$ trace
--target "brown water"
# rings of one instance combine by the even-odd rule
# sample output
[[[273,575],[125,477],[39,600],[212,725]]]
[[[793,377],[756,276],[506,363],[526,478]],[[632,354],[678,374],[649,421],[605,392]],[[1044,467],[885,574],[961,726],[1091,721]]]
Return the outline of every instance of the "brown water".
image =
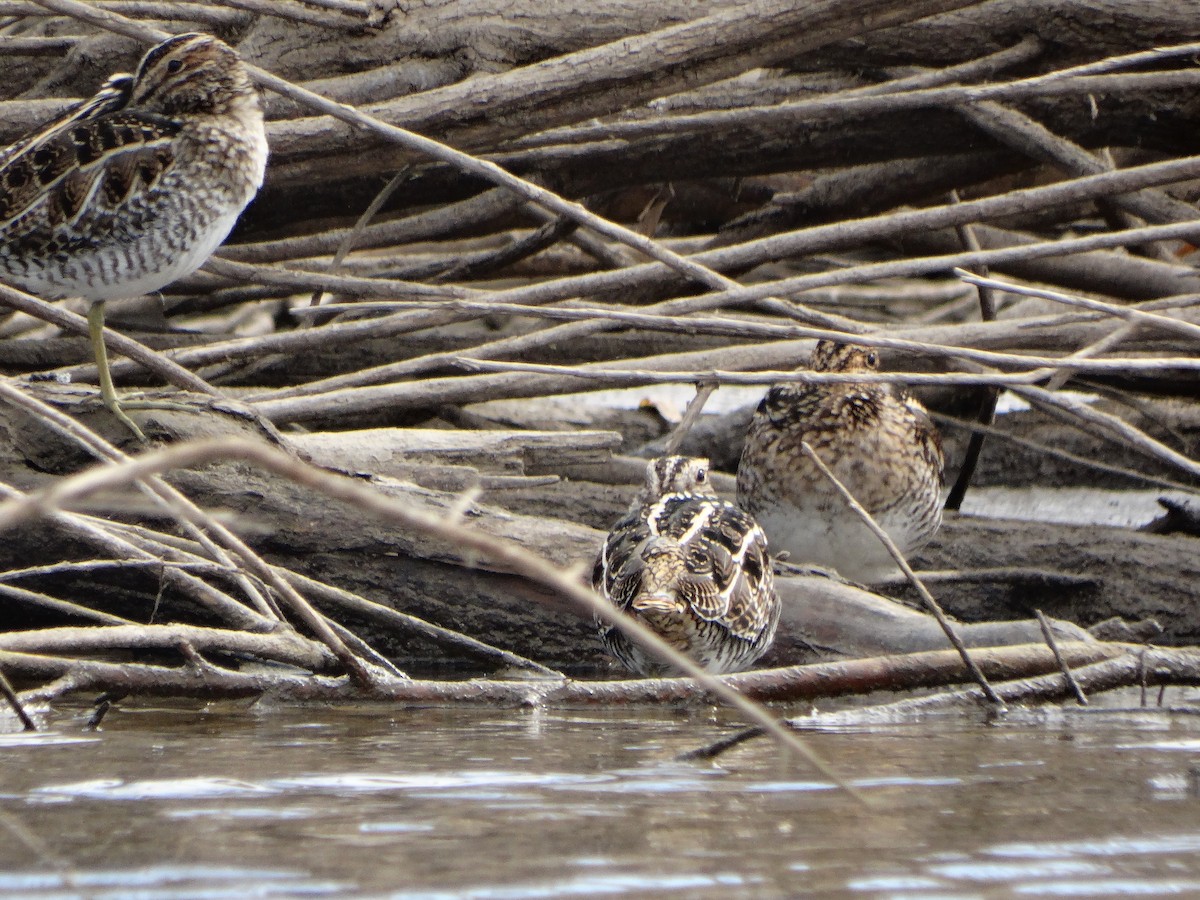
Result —
[[[809,894],[872,897],[1098,896],[1200,894],[1200,801],[1189,786],[1189,770],[1200,751],[1200,716],[1129,712],[1015,714],[998,723],[952,719],[810,734],[808,740],[871,799],[867,810],[800,763],[784,761],[769,741],[754,741],[710,764],[680,764],[672,756],[730,732],[736,722],[729,713],[662,710],[558,711],[225,708],[221,709],[117,709],[94,735],[80,729],[86,712],[60,710],[46,733],[0,735],[0,897],[191,898],[351,897],[450,898],[548,898],[589,896],[770,897]]]

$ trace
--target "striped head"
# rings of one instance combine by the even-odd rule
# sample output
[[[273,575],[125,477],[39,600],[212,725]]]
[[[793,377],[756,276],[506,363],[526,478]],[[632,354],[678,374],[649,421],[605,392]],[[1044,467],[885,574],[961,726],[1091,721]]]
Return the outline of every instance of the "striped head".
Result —
[[[829,340],[819,340],[809,362],[811,370],[817,372],[858,372],[877,371],[880,366],[879,354],[875,348]]]
[[[709,482],[709,463],[708,459],[679,456],[665,456],[651,460],[646,469],[645,482],[635,502],[635,507],[651,504],[666,494],[677,493],[704,496],[715,496]]]
[[[243,106],[248,102],[258,108],[257,92],[238,54],[225,43],[210,35],[190,33],[172,37],[149,50],[140,62],[134,80],[131,104],[152,112],[175,118],[195,114],[224,114]]]

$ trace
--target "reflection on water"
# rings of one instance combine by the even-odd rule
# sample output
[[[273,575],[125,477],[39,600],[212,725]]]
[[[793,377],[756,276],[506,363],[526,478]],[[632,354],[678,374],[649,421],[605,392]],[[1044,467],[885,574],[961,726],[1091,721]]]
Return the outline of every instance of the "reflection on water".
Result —
[[[997,724],[949,720],[808,735],[808,740],[871,800],[869,810],[764,740],[747,744],[714,764],[678,764],[674,755],[730,732],[736,721],[725,712],[404,710],[390,708],[249,710],[232,706],[219,709],[120,709],[110,714],[101,733],[82,733],[83,712],[61,711],[47,733],[0,739],[0,896],[37,898],[235,898],[254,897],[543,898],[586,896],[770,897],[815,894],[872,897],[1110,896],[1200,893],[1200,805],[1190,768],[1200,745],[1200,723],[1194,715],[1013,717]]]

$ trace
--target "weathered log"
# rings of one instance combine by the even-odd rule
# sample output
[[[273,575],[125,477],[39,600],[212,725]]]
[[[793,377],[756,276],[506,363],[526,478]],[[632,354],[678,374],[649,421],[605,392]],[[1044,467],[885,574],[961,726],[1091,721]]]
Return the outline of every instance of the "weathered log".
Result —
[[[1069,591],[1051,582],[1040,589],[1030,583],[977,582],[939,585],[938,595],[948,611],[966,620],[977,621],[1030,615],[1037,607],[1051,615],[1087,626],[1114,615],[1134,621],[1153,618],[1163,626],[1162,642],[1194,644],[1200,641],[1195,589],[1200,573],[1194,538],[1184,535],[1147,534],[1134,529],[1006,521],[961,516],[948,518],[933,542],[920,557],[929,568],[982,569],[1035,565],[1047,571],[1081,576],[1091,582]]]
[[[521,475],[529,472],[553,470],[562,465],[585,465],[603,462],[621,442],[621,435],[611,432],[463,431],[459,430],[410,428],[356,431],[295,436],[290,443],[315,463],[349,472],[356,470],[374,475],[403,477],[402,465],[417,463],[437,463],[472,467],[480,471]]]
[[[688,678],[580,681],[557,678],[497,680],[440,681],[388,678],[365,690],[344,679],[319,676],[234,671],[194,658],[188,666],[172,667],[66,659],[29,652],[0,651],[0,663],[18,679],[51,683],[25,692],[26,703],[38,705],[72,693],[105,691],[150,696],[189,696],[207,699],[256,696],[279,701],[380,701],[426,705],[449,704],[534,707],[538,706],[637,703],[712,704],[714,698]],[[959,657],[950,650],[757,671],[726,677],[726,681],[747,696],[761,701],[792,702],[875,692],[910,690],[963,682],[967,675]],[[1037,675],[1055,670],[1054,658],[1045,646],[1020,645],[1012,647],[991,647],[977,653],[979,667],[992,679]],[[1126,644],[1072,643],[1061,647],[1066,662],[1080,666],[1132,656]],[[1161,678],[1169,665],[1179,680],[1196,677],[1186,670],[1194,663],[1184,651],[1155,651],[1155,678]]]
[[[402,610],[476,636],[557,668],[593,667],[603,660],[590,618],[521,579],[493,567],[483,570],[460,550],[419,534],[402,534],[363,517],[357,510],[331,503],[309,489],[241,465],[221,464],[174,474],[172,480],[201,506],[222,510],[241,535],[276,564],[338,585],[342,589],[393,604]],[[837,581],[810,576],[780,579],[789,610],[774,659],[789,662],[812,657],[814,650],[846,656],[943,646],[944,637],[928,617]],[[466,508],[464,526],[506,537],[563,566],[587,570],[603,533],[566,519],[520,515],[492,505],[472,504]],[[17,535],[4,548],[8,567],[71,557],[79,552],[40,533],[32,543]],[[460,496],[382,480],[378,490],[444,516],[461,507]],[[1037,638],[1037,625],[1027,622],[985,628],[986,637],[965,636],[970,643],[1023,643]],[[417,655],[411,643],[400,647],[371,630],[382,646],[403,653],[407,662]],[[145,613],[145,594],[130,610],[136,617]],[[417,665],[437,665],[435,656],[415,659]],[[190,421],[185,414],[176,414],[175,429]],[[504,493],[494,493],[495,502],[504,503]],[[45,448],[42,456],[63,456]]]

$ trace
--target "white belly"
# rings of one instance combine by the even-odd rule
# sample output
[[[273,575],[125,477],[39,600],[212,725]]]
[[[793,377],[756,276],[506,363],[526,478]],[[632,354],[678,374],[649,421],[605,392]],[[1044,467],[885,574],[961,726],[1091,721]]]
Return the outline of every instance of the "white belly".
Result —
[[[860,519],[848,510],[845,515],[830,515],[829,510],[799,509],[784,502],[760,513],[756,517],[767,535],[770,553],[776,555],[786,552],[788,562],[802,566],[806,564],[834,569],[846,579],[867,583],[879,581],[897,572],[899,568],[882,542]],[[907,521],[888,517],[885,513],[879,520],[879,524],[905,555],[923,545],[925,536],[915,533]]]
[[[241,213],[239,208],[220,214],[194,235],[183,241],[176,240],[179,249],[152,251],[131,247],[128,256],[105,247],[96,251],[77,253],[68,266],[60,269],[31,267],[25,272],[4,276],[6,280],[25,290],[47,299],[78,297],[93,301],[129,298],[155,292],[198,269],[227,238]],[[141,239],[148,244],[167,244],[166,238],[148,235]]]

